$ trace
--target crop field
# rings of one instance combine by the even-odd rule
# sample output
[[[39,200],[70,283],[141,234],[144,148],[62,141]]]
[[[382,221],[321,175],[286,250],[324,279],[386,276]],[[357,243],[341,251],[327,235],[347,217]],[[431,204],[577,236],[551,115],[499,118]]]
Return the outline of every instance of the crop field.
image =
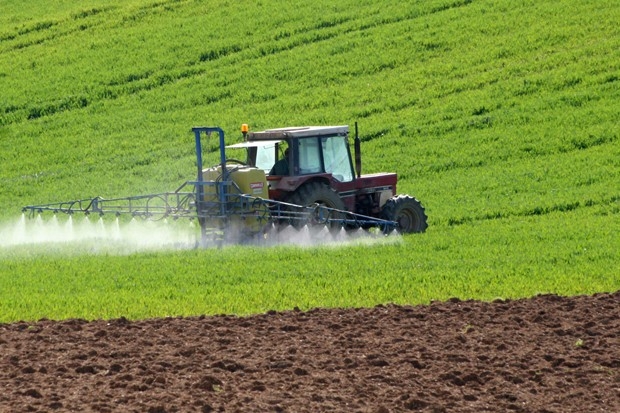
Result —
[[[227,247],[223,249],[112,252],[77,243],[0,244],[0,321],[78,318],[148,317],[226,313],[249,314],[294,308],[371,306],[384,303],[423,304],[432,300],[516,298],[545,293],[572,295],[620,290],[620,42],[620,9],[614,1],[489,1],[359,2],[236,2],[176,1],[74,2],[2,2],[0,12],[0,229],[3,240],[10,238],[23,206],[98,196],[113,197],[173,190],[196,173],[191,126],[222,126],[230,143],[241,141],[240,125],[247,122],[253,130],[294,125],[360,124],[364,172],[397,171],[399,178],[398,191],[420,198],[430,219],[427,233],[365,244],[315,247]]]
[[[76,411],[207,412],[221,411],[294,412],[551,412],[620,411],[620,7],[617,0],[457,0],[227,1],[221,0],[33,1],[0,1],[0,411],[23,412]],[[106,216],[26,216],[21,207],[102,196],[108,198],[172,191],[197,175],[192,126],[221,126],[229,144],[240,142],[243,122],[253,131],[285,126],[351,125],[358,122],[362,144],[363,173],[397,172],[399,193],[414,196],[425,206],[429,226],[424,234],[313,237],[309,232],[291,232],[284,241],[195,249],[197,229],[194,221],[149,222]],[[215,139],[205,146],[205,166],[217,163],[219,153]]]

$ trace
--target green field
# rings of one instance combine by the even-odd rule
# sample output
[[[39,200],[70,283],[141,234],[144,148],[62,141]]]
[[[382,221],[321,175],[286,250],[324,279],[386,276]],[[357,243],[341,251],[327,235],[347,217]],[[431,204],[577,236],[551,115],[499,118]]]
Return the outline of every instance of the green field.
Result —
[[[29,2],[0,2],[0,237],[10,236],[1,229],[19,220],[22,206],[97,196],[112,197],[173,190],[196,174],[192,126],[221,126],[230,144],[241,140],[240,125],[247,122],[252,130],[297,125],[360,124],[364,172],[396,171],[399,176],[399,192],[414,195],[424,203],[430,221],[426,234],[406,236],[397,241],[342,247],[228,247],[221,250],[159,251],[125,254],[93,253],[79,246],[47,245],[0,247],[0,322],[36,319],[142,317],[225,313],[248,314],[274,309],[368,306],[384,303],[416,304],[453,297],[483,299],[526,297],[539,293],[586,294],[620,289],[620,16],[620,6],[614,0],[546,1],[471,0],[298,2],[153,1]]]

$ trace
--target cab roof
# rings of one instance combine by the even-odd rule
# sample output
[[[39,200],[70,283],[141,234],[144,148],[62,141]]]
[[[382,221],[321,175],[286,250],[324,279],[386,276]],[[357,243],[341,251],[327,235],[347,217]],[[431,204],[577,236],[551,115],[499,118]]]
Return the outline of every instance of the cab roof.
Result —
[[[316,136],[337,135],[347,136],[349,129],[348,125],[341,125],[339,126],[312,126],[290,127],[270,129],[263,131],[248,133],[248,140],[280,140],[288,138],[299,138]]]

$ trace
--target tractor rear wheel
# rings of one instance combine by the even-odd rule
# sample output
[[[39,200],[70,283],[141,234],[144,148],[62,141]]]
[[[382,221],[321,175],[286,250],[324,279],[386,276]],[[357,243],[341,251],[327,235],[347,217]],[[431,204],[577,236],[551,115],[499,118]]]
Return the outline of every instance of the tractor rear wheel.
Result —
[[[382,208],[381,217],[387,220],[398,222],[398,230],[402,233],[420,233],[425,231],[427,227],[427,217],[424,208],[418,200],[408,195],[399,195],[388,200]]]
[[[316,205],[339,210],[344,210],[345,206],[343,201],[339,196],[337,192],[332,189],[326,184],[318,182],[309,182],[299,188],[287,198],[286,202],[306,207]],[[323,218],[336,219],[342,219],[342,213],[332,213],[328,216]]]

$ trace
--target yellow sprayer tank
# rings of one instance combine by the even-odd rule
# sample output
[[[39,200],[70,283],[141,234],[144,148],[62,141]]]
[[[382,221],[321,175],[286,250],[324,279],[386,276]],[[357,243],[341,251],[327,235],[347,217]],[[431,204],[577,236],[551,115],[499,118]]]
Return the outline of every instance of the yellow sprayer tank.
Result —
[[[240,231],[259,232],[266,223],[268,215],[268,207],[262,203],[236,196],[242,193],[251,197],[269,199],[268,186],[265,171],[254,167],[233,164],[225,166],[229,173],[229,178],[235,184],[227,187],[228,195],[227,199],[229,203],[228,210],[231,215],[216,223],[222,226],[238,226]],[[203,169],[203,180],[206,184],[203,189],[204,199],[208,207],[219,211],[218,183],[222,181],[221,165]]]
[[[259,197],[264,199],[268,199],[268,186],[265,171],[261,169],[250,167],[246,167],[244,168],[238,168],[232,171],[231,174],[232,179],[239,188],[242,193],[255,197]]]

